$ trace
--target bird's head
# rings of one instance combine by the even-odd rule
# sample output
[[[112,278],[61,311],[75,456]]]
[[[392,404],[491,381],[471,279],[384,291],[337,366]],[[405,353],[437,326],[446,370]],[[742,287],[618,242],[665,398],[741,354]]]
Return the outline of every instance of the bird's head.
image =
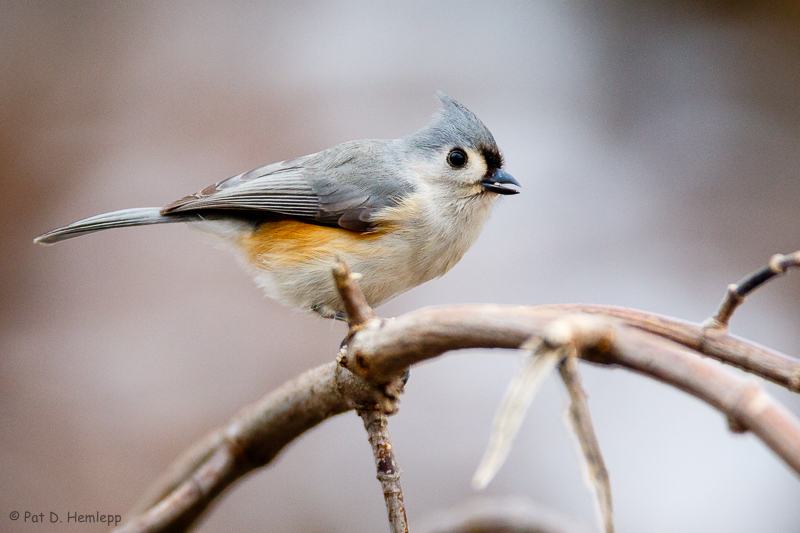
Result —
[[[411,167],[419,177],[431,183],[455,188],[459,197],[483,195],[512,195],[520,192],[508,185],[521,186],[503,167],[503,158],[492,135],[482,122],[464,106],[440,91],[437,97],[442,106],[426,127],[403,139],[407,144],[406,156]]]

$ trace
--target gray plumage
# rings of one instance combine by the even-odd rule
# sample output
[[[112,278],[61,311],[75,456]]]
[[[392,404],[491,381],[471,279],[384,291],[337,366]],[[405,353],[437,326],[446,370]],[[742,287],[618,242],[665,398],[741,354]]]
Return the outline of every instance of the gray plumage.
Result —
[[[154,224],[200,220],[204,213],[226,211],[235,217],[237,212],[246,212],[250,215],[287,216],[314,223],[363,232],[373,229],[377,215],[385,208],[398,205],[416,188],[403,163],[416,151],[435,152],[448,145],[479,149],[499,154],[493,136],[476,116],[441,91],[436,95],[443,107],[424,128],[413,134],[397,140],[364,140],[347,142],[315,154],[264,166],[224,180],[161,208],[127,209],[85,219],[47,233],[34,240],[38,243],[48,244],[107,229]]]
[[[404,138],[410,147],[424,149],[434,152],[439,150],[444,146],[458,146],[480,150],[486,149],[493,150],[499,157],[499,151],[492,135],[483,123],[471,112],[458,102],[454,100],[441,91],[437,92],[437,98],[443,107],[434,116],[428,125],[417,132]]]
[[[414,189],[413,185],[403,176],[386,170],[398,167],[392,159],[395,151],[392,140],[363,140],[344,143],[324,151],[296,159],[267,166],[223,181],[165,207],[162,211],[164,215],[207,210],[239,210],[265,212],[289,216],[313,223],[340,227],[356,231],[367,231],[372,228],[375,214],[387,206],[396,205]]]
[[[440,91],[437,96],[443,107],[423,129],[400,139],[351,141],[310,155],[261,167],[222,181],[161,208],[128,209],[84,219],[36,238],[36,242],[48,244],[105,229],[172,222],[195,222],[198,228],[216,235],[232,245],[268,296],[295,308],[309,309],[331,318],[344,310],[331,278],[330,263],[338,255],[363,276],[360,285],[369,304],[374,306],[450,270],[476,240],[498,196],[518,193],[507,185],[520,185],[502,169],[502,158],[490,132],[475,115]]]
[[[198,216],[193,214],[174,217],[162,215],[159,207],[151,207],[147,208],[136,208],[126,209],[94,216],[57,229],[37,237],[34,242],[42,244],[51,244],[68,239],[107,229],[136,226],[199,220]]]

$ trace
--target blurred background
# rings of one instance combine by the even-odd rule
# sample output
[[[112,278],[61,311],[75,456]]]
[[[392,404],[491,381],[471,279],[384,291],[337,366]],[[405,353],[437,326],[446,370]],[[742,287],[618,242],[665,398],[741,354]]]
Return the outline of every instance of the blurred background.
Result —
[[[102,526],[34,525],[8,519],[9,511],[125,513],[185,447],[248,404],[304,370],[334,359],[345,326],[289,310],[265,298],[230,255],[182,225],[117,230],[46,247],[32,245],[34,236],[80,218],[125,207],[163,205],[221,179],[261,165],[314,152],[350,139],[402,137],[424,125],[436,108],[434,92],[441,88],[475,112],[492,131],[506,157],[508,171],[523,184],[522,195],[502,199],[476,245],[447,276],[424,285],[379,309],[387,317],[428,305],[470,302],[532,304],[579,302],[624,305],[700,322],[717,307],[727,284],[764,265],[772,254],[800,248],[800,10],[795,2],[646,1],[456,2],[48,2],[4,0],[0,7],[0,531],[102,531]],[[730,434],[722,416],[691,397],[629,372],[582,366],[590,405],[611,477],[619,532],[796,532],[800,517],[800,480],[754,437]],[[414,369],[398,415],[390,421],[412,527],[434,512],[475,499],[469,481],[488,439],[492,416],[522,357],[512,352],[473,351],[451,355]],[[361,420],[349,413],[318,427],[283,452],[273,466],[243,479],[215,507],[198,531],[356,532],[386,530],[384,506]],[[509,460],[487,492],[491,496],[525,497],[594,528],[592,500],[584,486],[571,437],[561,422],[566,395],[554,378],[537,398]],[[800,355],[800,275],[795,273],[754,294],[733,318],[732,332],[790,354]],[[768,384],[766,388],[799,415],[800,398]]]

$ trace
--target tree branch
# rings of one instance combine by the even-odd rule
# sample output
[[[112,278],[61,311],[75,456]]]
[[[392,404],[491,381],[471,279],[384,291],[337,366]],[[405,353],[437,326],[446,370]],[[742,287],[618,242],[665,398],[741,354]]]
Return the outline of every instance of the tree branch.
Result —
[[[774,278],[786,273],[789,268],[796,268],[800,266],[800,250],[788,255],[777,254],[772,257],[767,265],[758,271],[749,275],[736,284],[729,285],[725,296],[716,313],[704,322],[704,327],[715,329],[726,329],[733,313],[744,300],[747,295]]]
[[[670,341],[615,322],[608,322],[605,327],[613,327],[614,344],[606,351],[582,350],[581,357],[595,363],[622,366],[672,385],[705,401],[759,437],[796,471],[800,474],[800,422],[790,413],[759,387],[727,372]],[[359,357],[369,364],[347,366],[353,371],[379,382],[381,377],[394,375],[401,369],[431,358],[449,350],[464,348],[517,348],[532,335],[544,333],[547,322],[566,314],[553,308],[518,307],[489,305],[466,306],[422,309],[389,321],[372,322],[355,336],[348,348],[348,361],[356,361]],[[759,354],[763,352],[762,348],[727,335],[720,347],[731,346],[733,351],[749,351]],[[729,358],[730,353],[722,351],[722,358]]]
[[[583,325],[571,333],[580,357],[593,363],[621,366],[676,387],[699,398],[725,414],[733,431],[751,430],[795,471],[800,474],[800,422],[756,384],[747,381],[685,349],[692,349],[771,380],[793,390],[800,390],[800,363],[784,355],[729,335],[721,328],[710,328],[629,309],[598,306],[555,306],[523,307],[480,305],[422,309],[391,320],[375,319],[354,280],[345,265],[335,276],[347,310],[351,331],[337,363],[327,364],[300,375],[236,416],[228,426],[208,435],[181,458],[140,507],[147,508],[115,531],[126,532],[186,531],[224,489],[247,472],[269,464],[286,444],[325,419],[351,409],[379,408],[384,413],[394,412],[405,372],[412,365],[451,350],[466,348],[517,348],[534,335],[554,343],[553,322],[574,316],[577,312],[605,317],[596,321],[576,320]]]
[[[461,348],[518,348],[533,332],[542,331],[546,323],[569,314],[583,313],[616,318],[631,326],[675,342],[693,350],[776,383],[794,392],[800,392],[800,361],[781,353],[719,330],[708,329],[699,324],[633,309],[611,306],[572,304],[534,306],[505,306],[490,304],[431,307],[418,310],[387,321],[375,321],[358,336],[363,347],[355,345],[348,351],[363,358],[371,367],[351,363],[347,365],[354,372],[369,376],[378,381],[385,379],[422,360],[436,356],[446,351]],[[372,342],[374,332],[380,330],[380,342]]]
[[[512,381],[508,388],[494,421],[489,445],[473,479],[473,486],[478,489],[484,489],[500,469],[508,454],[527,410],[542,382],[557,366],[571,399],[568,411],[568,420],[577,438],[584,461],[585,480],[589,488],[596,497],[597,509],[604,531],[613,533],[614,529],[610,482],[588,409],[585,392],[582,387],[576,359],[584,352],[596,351],[603,352],[611,350],[614,340],[613,324],[607,319],[583,314],[566,316],[550,323],[542,336],[526,341],[520,349],[531,350],[532,354],[525,366]]]
[[[562,379],[570,396],[570,404],[568,410],[567,417],[576,435],[586,462],[587,483],[594,489],[600,514],[604,528],[607,533],[614,533],[612,495],[609,477],[589,412],[585,391],[582,386],[576,357],[569,356],[562,361],[559,368]]]
[[[349,267],[344,261],[337,257],[333,267],[333,274],[337,289],[345,307],[348,323],[352,332],[361,328],[368,322],[375,317],[374,312],[368,304],[364,295],[357,284],[360,274],[355,274],[351,272]]]
[[[542,384],[552,373],[564,357],[564,351],[561,347],[553,348],[537,338],[527,342],[519,348],[531,352],[525,365],[510,383],[493,421],[489,444],[473,477],[472,484],[476,490],[484,490],[499,471],[507,458],[529,407]]]
[[[388,401],[361,379],[335,363],[328,363],[304,373],[240,412],[229,424],[204,438],[201,445],[193,447],[170,470],[169,477],[162,480],[136,508],[146,510],[132,513],[134,517],[115,530],[120,533],[147,532],[186,531],[218,495],[228,486],[246,473],[270,463],[285,446],[310,428],[331,417],[363,405],[374,405]]]
[[[381,483],[387,510],[391,533],[409,533],[403,495],[400,483],[401,470],[397,464],[389,434],[386,417],[376,410],[360,410],[359,414],[369,435],[369,441],[372,447],[377,469],[377,478]]]
[[[396,461],[388,429],[388,423],[385,415],[395,411],[395,405],[388,406],[384,403],[376,406],[367,405],[358,408],[358,414],[362,419],[372,448],[377,470],[377,479],[381,482],[391,533],[409,533],[400,478],[401,472]],[[350,330],[342,344],[342,352],[337,362],[342,366],[346,366],[346,343],[375,316],[357,282],[360,275],[352,273],[345,262],[337,258],[333,271],[333,275],[339,295],[345,307]],[[395,404],[405,385],[405,378],[395,376],[380,388],[386,398]]]
[[[749,430],[757,436],[796,472],[800,475],[800,422],[782,405],[755,383],[741,378],[665,340],[654,338],[635,330],[629,330],[624,341],[615,346],[615,363],[673,386],[703,400],[727,416],[731,429],[738,432]]]

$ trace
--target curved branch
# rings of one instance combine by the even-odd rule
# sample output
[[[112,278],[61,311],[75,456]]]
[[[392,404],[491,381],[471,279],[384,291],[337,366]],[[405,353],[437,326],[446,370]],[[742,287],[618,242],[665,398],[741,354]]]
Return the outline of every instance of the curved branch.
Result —
[[[724,413],[728,418],[731,429],[736,432],[751,431],[790,466],[796,473],[800,475],[800,422],[781,404],[754,382],[743,379],[679,347],[667,340],[655,338],[639,331],[629,329],[624,338],[615,342],[614,355],[615,363],[673,386],[702,400]]]
[[[795,392],[800,392],[800,361],[786,355],[719,330],[706,329],[702,325],[656,314],[622,307],[576,304],[532,306],[507,306],[488,304],[433,307],[418,310],[388,321],[374,321],[364,330],[350,349],[354,356],[363,358],[369,365],[347,364],[353,371],[380,381],[402,372],[411,365],[449,350],[464,348],[517,348],[534,333],[541,331],[547,322],[571,314],[584,313],[615,318],[631,326],[670,340],[703,354],[771,381]],[[370,340],[376,331],[380,331],[379,339]]]
[[[779,376],[796,362],[783,355],[725,334],[695,338],[696,326],[631,310],[593,306],[555,306],[533,307],[486,305],[468,305],[422,309],[391,320],[371,319],[351,336],[340,365],[329,363],[300,375],[236,416],[229,425],[208,437],[205,446],[186,455],[172,480],[165,481],[149,509],[116,530],[127,532],[185,531],[229,484],[253,469],[269,464],[286,444],[325,419],[360,406],[391,405],[395,398],[386,398],[384,388],[372,386],[399,380],[409,366],[451,350],[466,348],[516,348],[534,335],[546,336],[551,321],[571,315],[577,311],[621,318],[634,327],[607,320],[602,321],[604,328],[613,327],[612,345],[594,345],[607,334],[586,336],[588,344],[581,349],[582,358],[595,363],[621,366],[684,390],[725,413],[735,430],[749,429],[800,474],[800,422],[760,388],[668,340],[651,334],[683,340],[684,347],[696,342],[704,353],[718,353],[719,359],[729,363],[746,354],[752,371],[762,363],[765,377]],[[773,367],[763,362],[777,363]]]
[[[144,510],[113,531],[118,533],[186,531],[210,504],[225,488],[248,472],[270,463],[286,445],[324,420],[364,405],[375,405],[380,399],[376,391],[359,378],[335,363],[329,363],[308,371],[281,386],[258,402],[242,410],[227,426],[212,433],[187,452],[170,471],[170,478],[163,479],[137,507]]]
[[[728,416],[734,429],[750,429],[800,475],[800,422],[786,409],[758,386],[723,370],[666,338],[660,338],[628,325],[603,322],[600,329],[614,326],[612,345],[603,347],[601,351],[588,349],[603,335],[586,335],[590,342],[581,353],[582,358],[595,363],[622,366],[676,387],[705,401]],[[570,316],[553,308],[516,307],[489,305],[466,306],[423,309],[389,321],[368,325],[354,338],[349,347],[353,354],[347,361],[368,360],[368,365],[351,364],[350,370],[375,380],[394,375],[402,369],[450,350],[460,348],[517,347],[534,334],[547,334],[545,326],[550,320]],[[725,343],[741,351],[748,349],[760,355],[769,355],[755,345],[726,335]]]
[[[707,326],[657,314],[621,307],[596,305],[566,304],[539,307],[557,310],[595,314],[617,318],[632,326],[670,340],[724,363],[753,374],[784,387],[793,392],[800,392],[800,360],[728,333],[723,329],[714,329]]]

